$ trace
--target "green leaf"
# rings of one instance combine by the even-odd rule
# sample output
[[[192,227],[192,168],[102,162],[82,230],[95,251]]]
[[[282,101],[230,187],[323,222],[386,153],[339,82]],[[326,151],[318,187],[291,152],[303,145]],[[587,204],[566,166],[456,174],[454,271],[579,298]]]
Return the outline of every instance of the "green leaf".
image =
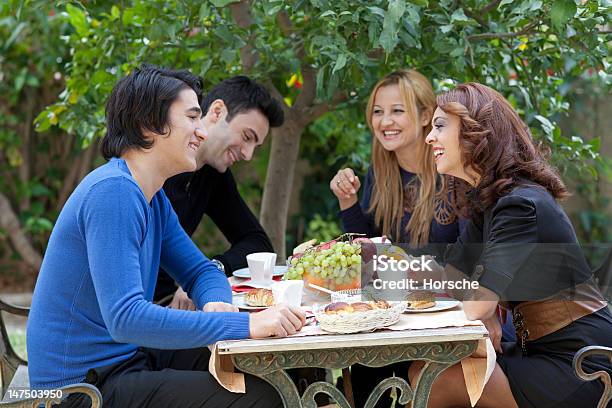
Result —
[[[552,24],[558,28],[569,21],[576,13],[577,10],[576,5],[573,0],[555,0],[552,5],[551,14],[551,18]]]
[[[428,7],[428,0],[410,0],[411,3],[421,7]]]
[[[387,54],[390,54],[398,41],[398,24],[406,9],[406,3],[401,0],[391,0],[383,22],[383,30],[379,39],[380,44]]]
[[[18,93],[20,92],[24,85],[27,77],[27,67],[23,67],[15,79],[14,86],[15,91]]]
[[[346,54],[340,54],[337,59],[333,69],[332,71],[332,75],[336,72],[341,70],[346,64],[347,60],[347,58]]]
[[[49,196],[51,195],[51,191],[45,186],[44,185],[39,183],[36,183],[31,187],[30,194],[32,197]]]
[[[69,20],[72,26],[76,29],[77,33],[81,36],[87,36],[89,33],[89,29],[88,25],[87,18],[84,11],[79,8],[67,3],[66,10],[69,16]]]
[[[528,3],[529,7],[528,6],[528,11],[533,11],[540,10],[542,7],[542,1],[538,0],[534,1],[532,1]]]
[[[451,16],[451,21],[469,21],[468,17],[465,14],[463,10],[464,9],[456,9]]]
[[[208,17],[210,16],[211,12],[210,8],[207,2],[203,2],[200,8],[199,13],[199,17],[200,21],[202,21]]]
[[[450,32],[453,28],[453,26],[452,24],[448,24],[439,27],[441,32],[446,34],[446,33]]]
[[[44,110],[38,115],[34,121],[35,125],[35,130],[38,132],[43,132],[49,129],[51,125],[48,115],[49,113],[49,108],[45,110]]]
[[[502,0],[498,6],[498,9],[502,7],[507,4],[510,4],[514,2],[514,0]]]
[[[224,7],[232,3],[235,3],[241,1],[239,0],[211,0],[212,5],[219,8]]]
[[[234,60],[236,54],[235,49],[225,48],[221,53],[221,60],[226,64],[231,64]]]
[[[549,119],[540,115],[536,115],[533,117],[541,123],[541,127],[544,131],[547,137],[550,141],[552,141],[552,137],[553,131],[556,127],[551,123]]]
[[[135,13],[134,9],[128,8],[130,9],[125,9],[122,16],[122,21],[123,25],[127,26],[132,24],[134,21],[134,17]]]
[[[4,45],[4,50],[8,50],[10,47],[15,41],[20,34],[27,25],[27,24],[23,22],[18,24],[11,34],[11,36],[6,41]]]
[[[374,14],[381,16],[381,17],[385,18],[385,11],[381,8],[373,6],[368,7],[368,9]]]
[[[324,85],[325,67],[320,67],[317,73],[316,78],[316,83],[317,95],[322,95],[323,89],[324,89]]]
[[[207,58],[202,64],[202,65],[200,69],[200,76],[204,77],[212,65],[213,62],[211,58]]]
[[[111,8],[111,16],[113,20],[118,19],[120,15],[120,11],[118,7],[115,5],[114,4]]]

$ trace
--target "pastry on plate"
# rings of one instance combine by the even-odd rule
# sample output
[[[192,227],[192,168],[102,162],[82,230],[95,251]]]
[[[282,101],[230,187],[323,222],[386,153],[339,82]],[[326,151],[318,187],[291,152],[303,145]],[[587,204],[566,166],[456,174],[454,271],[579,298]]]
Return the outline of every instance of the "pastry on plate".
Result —
[[[419,290],[419,291],[410,292],[407,297],[407,301],[408,303],[407,308],[409,309],[416,310],[427,309],[435,306],[436,302],[434,293],[427,291],[423,291]]]
[[[274,298],[271,289],[258,288],[260,289],[254,289],[246,293],[245,298],[245,303],[250,306],[255,307],[268,307],[274,305]]]

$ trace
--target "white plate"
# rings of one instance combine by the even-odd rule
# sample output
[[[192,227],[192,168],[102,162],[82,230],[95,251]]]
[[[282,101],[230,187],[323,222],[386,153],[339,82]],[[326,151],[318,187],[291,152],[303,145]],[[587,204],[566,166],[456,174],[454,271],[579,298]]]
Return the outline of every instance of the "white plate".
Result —
[[[251,306],[245,303],[245,297],[246,293],[238,293],[240,294],[233,295],[232,304],[236,306],[240,309],[247,310],[263,310],[268,308],[270,306]]]
[[[233,276],[240,278],[244,278],[249,279],[251,278],[251,274],[249,268],[247,267],[248,268],[244,268],[233,271]],[[283,276],[287,270],[287,266],[279,265],[274,268],[273,276]]]
[[[436,297],[436,305],[433,307],[425,309],[410,309],[407,307],[404,312],[407,313],[421,313],[436,312],[450,309],[460,304],[460,300],[453,299],[446,297]]]

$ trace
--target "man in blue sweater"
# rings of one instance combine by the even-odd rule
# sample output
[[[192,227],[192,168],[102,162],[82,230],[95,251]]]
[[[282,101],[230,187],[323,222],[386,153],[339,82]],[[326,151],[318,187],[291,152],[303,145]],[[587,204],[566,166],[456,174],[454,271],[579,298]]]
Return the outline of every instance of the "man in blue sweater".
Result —
[[[281,407],[280,398],[270,385],[252,376],[246,376],[246,394],[234,394],[223,389],[207,371],[208,359],[204,347],[220,340],[285,336],[300,330],[304,323],[304,316],[300,309],[280,306],[255,314],[238,313],[231,303],[231,290],[225,276],[199,251],[180,226],[175,213],[161,188],[166,179],[176,174],[196,169],[196,152],[204,136],[201,130],[201,80],[186,71],[174,71],[145,65],[119,81],[113,90],[107,105],[107,133],[102,142],[102,154],[110,161],[84,178],[62,209],[50,239],[35,289],[27,332],[30,382],[33,389],[48,389],[85,381],[96,385],[101,391],[106,407]],[[198,312],[158,307],[152,301],[159,266],[164,268],[185,290],[197,306]],[[71,396],[63,405],[73,407],[87,405],[81,396]]]

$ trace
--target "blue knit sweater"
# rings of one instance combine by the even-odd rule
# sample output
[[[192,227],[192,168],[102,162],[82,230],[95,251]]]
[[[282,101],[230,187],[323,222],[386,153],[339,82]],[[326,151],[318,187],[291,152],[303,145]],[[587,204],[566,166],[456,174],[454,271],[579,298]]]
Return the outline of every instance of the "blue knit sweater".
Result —
[[[88,175],[75,190],[61,212],[50,238],[34,293],[27,329],[27,344],[31,388],[53,388],[83,381],[88,369],[121,362],[131,357],[140,346],[163,349],[180,349],[206,346],[220,340],[247,338],[249,334],[249,316],[244,313],[215,313],[184,311],[160,307],[151,303],[158,271],[160,265],[185,289],[198,308],[211,301],[231,302],[231,290],[226,277],[201,253],[179,225],[177,218],[162,189],[148,203],[123,159],[113,159]]]

